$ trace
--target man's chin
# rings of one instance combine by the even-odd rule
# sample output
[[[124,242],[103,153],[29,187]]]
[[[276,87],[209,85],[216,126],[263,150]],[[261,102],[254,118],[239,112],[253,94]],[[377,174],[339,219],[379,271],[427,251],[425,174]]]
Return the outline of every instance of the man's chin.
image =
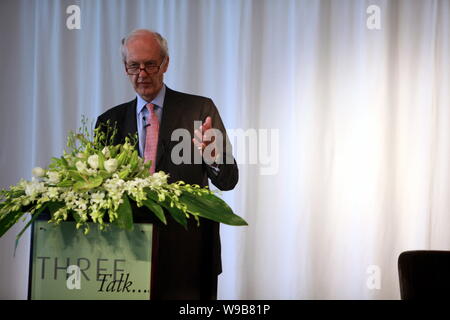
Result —
[[[154,87],[150,84],[144,83],[140,84],[138,84],[135,89],[136,89],[137,92],[146,93],[144,92],[154,91]]]
[[[155,90],[152,88],[150,91],[149,89],[143,90],[136,90],[137,93],[145,100],[149,102],[149,101],[153,100],[156,96],[158,92],[159,91]]]

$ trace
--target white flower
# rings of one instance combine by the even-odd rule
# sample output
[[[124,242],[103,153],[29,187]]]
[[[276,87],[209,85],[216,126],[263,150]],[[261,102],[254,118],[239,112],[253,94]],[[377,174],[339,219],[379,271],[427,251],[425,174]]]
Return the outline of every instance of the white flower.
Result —
[[[65,200],[66,204],[70,203],[75,201],[76,197],[76,195],[74,191],[67,191],[62,194],[62,198]]]
[[[84,158],[84,154],[82,153],[77,153],[76,157],[82,159]]]
[[[95,203],[99,203],[102,202],[105,197],[105,193],[103,192],[96,192],[91,195],[91,201]]]
[[[59,194],[58,192],[58,188],[53,187],[49,187],[47,191],[47,196],[51,199],[58,199]]]
[[[87,170],[87,166],[85,162],[81,161],[77,161],[76,164],[77,170],[81,173],[85,173]]]
[[[92,176],[96,175],[97,171],[96,169],[92,169],[90,168],[86,170],[86,174]]]
[[[90,157],[89,155],[88,161],[87,159],[89,166],[90,164],[90,167],[94,169],[98,169],[99,163],[99,159],[98,155],[91,155]]]
[[[160,187],[166,184],[167,184],[168,175],[161,171],[155,173],[149,177],[151,182],[151,186],[154,187]]]
[[[117,209],[122,202],[122,196],[126,186],[125,181],[119,178],[117,174],[114,174],[112,178],[108,179],[104,182],[103,186],[109,199],[108,201],[111,200],[110,204],[110,208],[113,211],[117,210]]]
[[[31,182],[26,183],[25,187],[25,191],[26,195],[30,197],[34,197],[39,193],[41,193],[45,191],[45,186],[43,182],[38,182],[38,181],[33,179]]]
[[[79,211],[83,212],[86,211],[87,207],[87,201],[85,199],[81,198],[80,198],[75,201],[75,204],[77,208],[74,210]]]
[[[109,148],[105,146],[102,151],[102,152],[105,157],[106,158],[110,158],[110,152]]]
[[[114,159],[110,159],[104,162],[104,164],[106,171],[110,173],[115,172],[118,166],[118,162],[117,160],[113,158]]]
[[[60,174],[57,172],[48,171],[47,174],[48,178],[48,182],[52,184],[56,184],[60,182]]]
[[[32,174],[36,177],[43,177],[45,174],[45,170],[40,167],[36,167],[32,169]]]

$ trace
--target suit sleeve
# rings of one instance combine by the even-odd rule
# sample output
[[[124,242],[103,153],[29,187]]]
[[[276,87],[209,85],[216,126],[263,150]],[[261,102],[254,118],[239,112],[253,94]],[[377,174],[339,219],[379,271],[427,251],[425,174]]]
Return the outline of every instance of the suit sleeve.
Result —
[[[212,127],[219,130],[221,132],[223,139],[222,143],[218,146],[220,151],[220,160],[216,170],[205,163],[204,164],[208,177],[215,186],[220,190],[225,191],[232,190],[238,182],[238,166],[232,154],[232,148],[223,123],[218,111],[212,100],[208,99],[207,104],[206,113],[204,114],[203,121],[209,116],[212,118]]]

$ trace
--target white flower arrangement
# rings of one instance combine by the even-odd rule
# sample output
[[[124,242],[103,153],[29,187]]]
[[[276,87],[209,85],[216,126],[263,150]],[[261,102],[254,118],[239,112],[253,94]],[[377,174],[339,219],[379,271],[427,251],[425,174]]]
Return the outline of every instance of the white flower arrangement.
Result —
[[[63,157],[52,159],[48,169],[37,167],[32,170],[33,177],[31,181],[21,180],[18,184],[0,192],[0,236],[27,214],[32,217],[17,238],[21,236],[24,231],[44,210],[50,213],[49,223],[59,224],[70,216],[77,222],[77,228],[84,228],[85,233],[89,232],[89,221],[97,224],[102,230],[110,224],[115,224],[121,228],[133,229],[133,215],[130,202],[135,202],[138,207],[146,207],[150,214],[155,214],[158,219],[167,225],[166,212],[177,222],[187,228],[187,219],[192,215],[198,224],[200,217],[231,225],[248,225],[243,219],[233,213],[230,207],[206,187],[202,188],[197,185],[190,185],[180,181],[169,184],[167,174],[161,171],[151,175],[149,171],[151,164],[139,157],[132,139],[127,138],[124,144],[110,145],[115,132],[108,123],[108,128],[95,128],[92,141],[84,119],[82,128],[76,133],[70,132],[68,142],[69,152],[64,151]]]

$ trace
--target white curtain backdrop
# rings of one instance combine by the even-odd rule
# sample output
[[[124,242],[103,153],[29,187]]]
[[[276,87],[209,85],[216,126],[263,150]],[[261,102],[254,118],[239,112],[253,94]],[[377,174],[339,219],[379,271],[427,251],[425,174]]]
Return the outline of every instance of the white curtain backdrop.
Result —
[[[219,299],[399,299],[397,258],[402,251],[414,249],[450,250],[450,24],[450,1],[362,1],[276,0],[184,1],[90,1],[0,0],[0,7],[0,105],[0,187],[8,187],[23,178],[30,179],[33,166],[47,166],[50,158],[61,154],[65,146],[67,132],[78,128],[82,114],[93,119],[108,108],[134,98],[134,93],[122,69],[119,52],[120,39],[134,28],[152,28],[167,37],[171,60],[165,83],[172,89],[211,97],[218,107],[227,128],[245,130],[278,129],[278,144],[270,143],[277,131],[258,132],[259,143],[269,142],[272,166],[278,158],[278,170],[272,174],[261,174],[269,165],[260,153],[256,163],[249,163],[249,146],[239,147],[238,139],[233,139],[240,170],[240,181],[236,189],[222,195],[235,211],[249,222],[249,227],[221,227],[224,271],[219,280]],[[17,226],[0,239],[0,299],[26,299],[29,265],[29,232],[23,237],[13,258],[14,240],[21,227]],[[66,8],[73,3],[81,8],[81,29],[68,30]],[[369,5],[380,7],[380,29],[371,30],[367,26]],[[380,287],[373,281],[378,274]]]

